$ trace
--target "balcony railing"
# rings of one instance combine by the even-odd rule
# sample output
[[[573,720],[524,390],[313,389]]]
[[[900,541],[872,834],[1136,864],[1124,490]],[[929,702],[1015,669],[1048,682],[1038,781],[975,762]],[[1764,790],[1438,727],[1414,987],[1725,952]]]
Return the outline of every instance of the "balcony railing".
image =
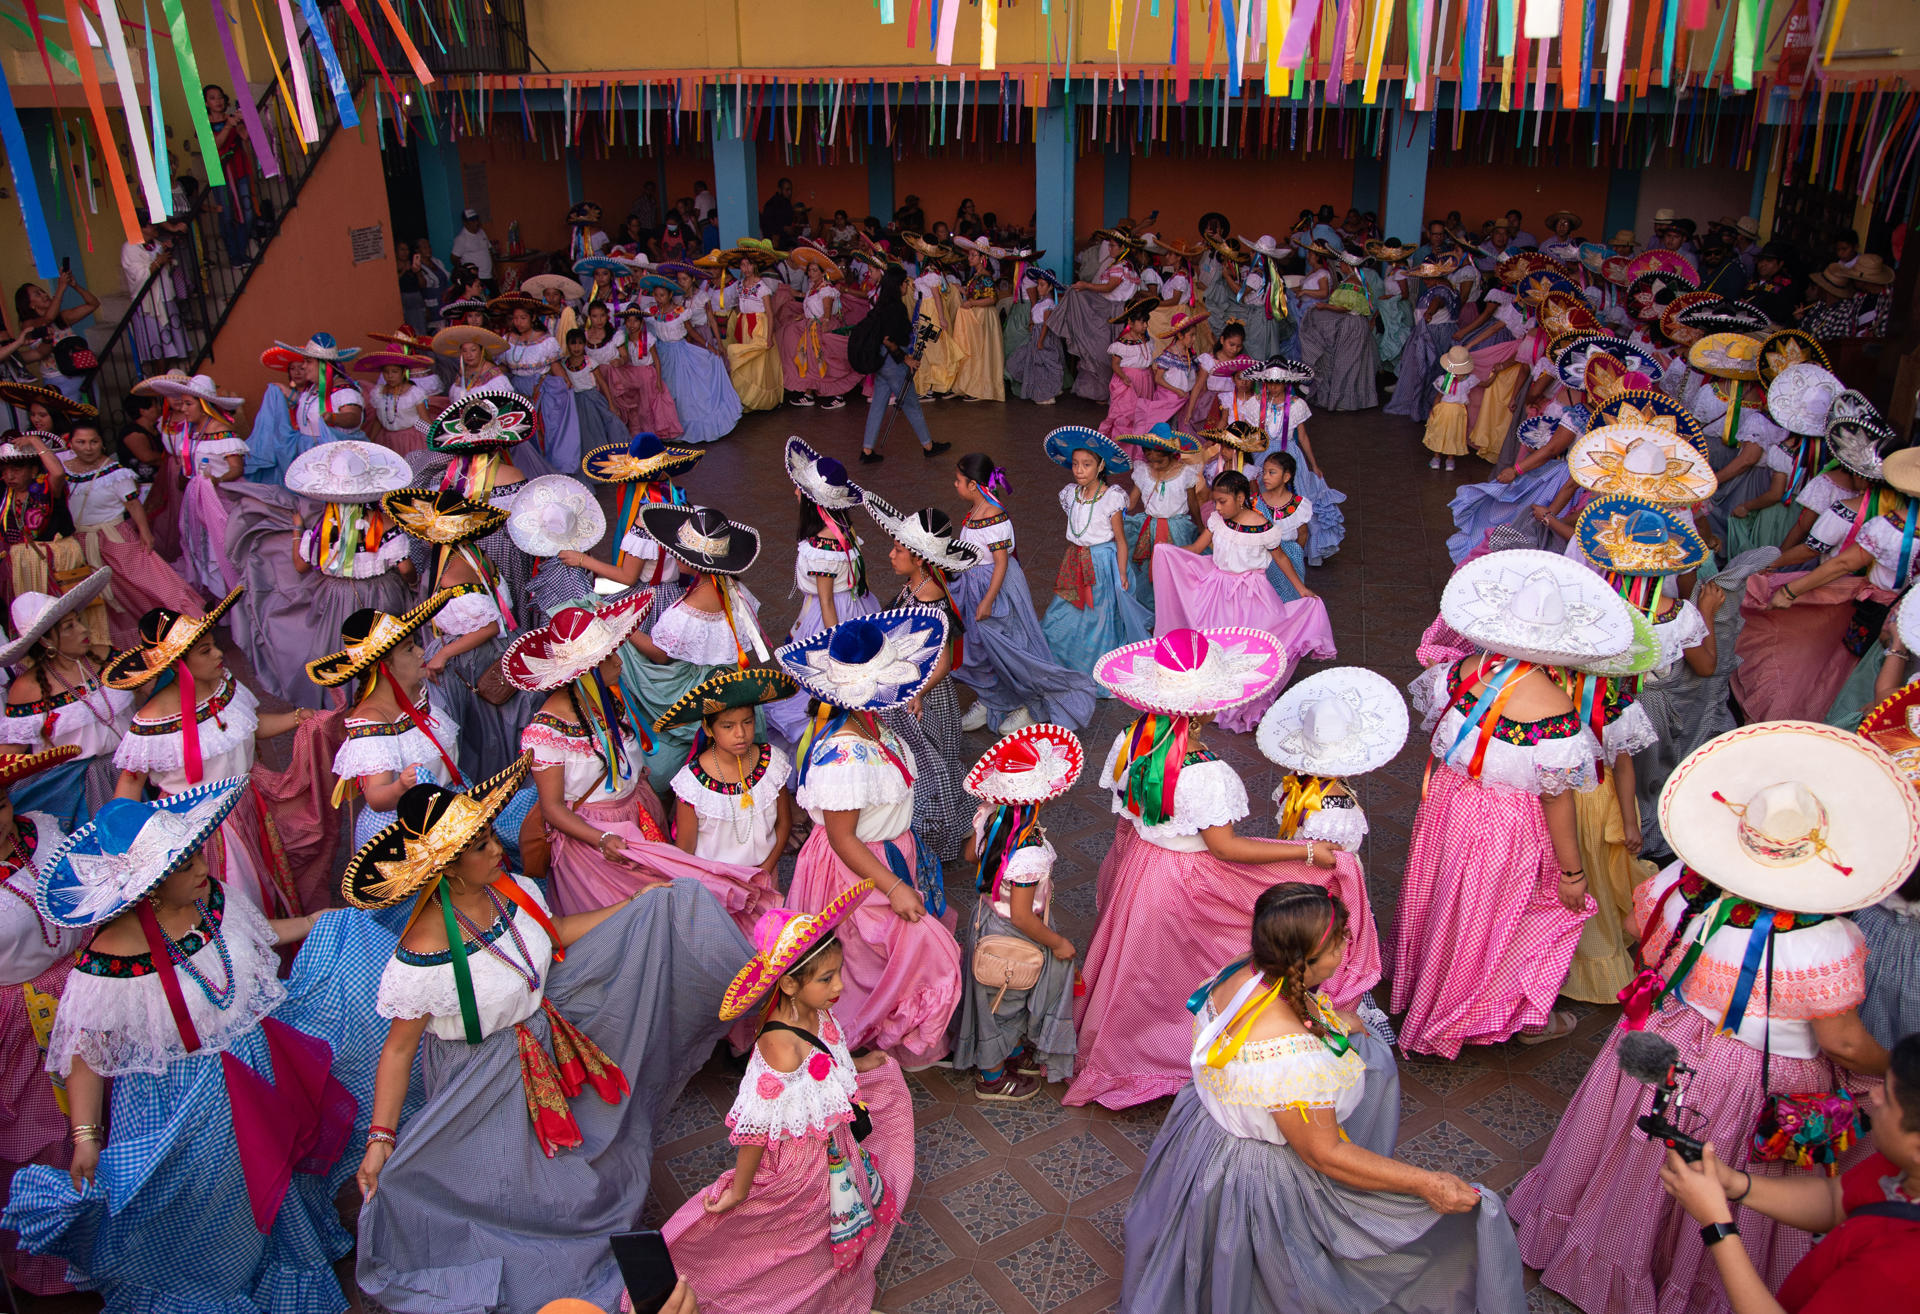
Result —
[[[545,68],[527,42],[524,0],[489,0],[485,6],[454,0],[459,9],[443,8],[431,15],[426,6],[400,6],[409,35],[429,69],[435,74],[523,73],[532,71],[536,63]],[[408,60],[387,24],[374,24],[375,43],[389,68],[407,68]]]

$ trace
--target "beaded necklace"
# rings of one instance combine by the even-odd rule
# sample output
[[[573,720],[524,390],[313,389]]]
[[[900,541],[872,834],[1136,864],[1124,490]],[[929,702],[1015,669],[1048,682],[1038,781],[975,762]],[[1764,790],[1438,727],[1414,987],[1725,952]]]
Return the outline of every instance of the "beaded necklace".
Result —
[[[212,918],[204,900],[196,899],[193,904],[198,914],[198,925],[206,925],[209,931],[208,939],[215,947],[222,964],[226,985],[216,990],[207,977],[190,961],[190,957],[167,932],[156,916],[153,924],[160,929],[160,936],[170,961],[193,981],[211,1004],[223,1010],[230,1006],[237,984],[230,953],[220,927]]]
[[[1078,508],[1082,506],[1096,509],[1104,494],[1104,489],[1090,501],[1082,497],[1077,486],[1073,498],[1074,507],[1069,510],[1070,526],[1070,535],[1074,537],[1082,537],[1089,531],[1097,513],[1095,509],[1089,509],[1083,524],[1078,517]]]
[[[461,928],[480,944],[482,949],[505,964],[519,977],[525,980],[529,994],[537,991],[540,984],[540,974],[534,966],[533,957],[518,929],[514,919],[506,916],[506,909],[498,895],[490,887],[487,891],[488,898],[496,913],[496,921],[503,920],[522,962],[516,962],[503,951],[452,903],[450,895],[443,894]]]

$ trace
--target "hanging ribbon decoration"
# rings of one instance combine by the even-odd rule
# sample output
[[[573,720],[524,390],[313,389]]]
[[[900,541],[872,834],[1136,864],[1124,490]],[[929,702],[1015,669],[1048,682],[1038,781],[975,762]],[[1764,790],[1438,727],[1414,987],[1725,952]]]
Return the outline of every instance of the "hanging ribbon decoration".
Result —
[[[259,164],[263,177],[277,177],[280,171],[277,155],[261,121],[252,95],[244,90],[237,98],[254,157]],[[233,23],[222,0],[210,0],[212,10],[231,84],[244,89],[248,86],[235,43],[232,29]],[[275,76],[280,76],[276,65]]]
[[[1374,0],[1368,42],[1368,49],[1363,88],[1363,102],[1370,105],[1377,102],[1379,83],[1387,41],[1392,22],[1391,0]],[[1514,0],[1501,0],[1503,12],[1509,12]]]
[[[1577,45],[1581,39],[1584,26],[1587,0],[1563,0],[1560,40],[1561,108],[1566,109],[1577,109],[1580,99],[1581,60]]]
[[[394,86],[391,77],[375,44],[370,30],[356,0],[342,0],[342,5],[373,60],[380,79],[386,86],[395,108],[396,121],[400,121],[402,104],[399,92]],[[165,0],[166,3],[178,5],[179,0]]]
[[[348,84],[330,34],[319,11],[318,0],[301,0],[301,10],[306,21],[308,33],[319,55],[342,127],[350,128],[359,127],[360,120],[351,89]],[[293,64],[298,68],[297,46]]]
[[[136,90],[131,63],[117,11],[111,0],[105,0],[101,29],[109,59],[121,97],[121,109],[126,121],[128,145],[144,190],[149,215],[158,220],[169,213],[169,195],[162,195],[154,169],[147,133],[146,117]],[[137,243],[140,239],[137,224],[129,240]],[[103,144],[113,140],[110,128],[102,137]]]
[[[1604,91],[1605,100],[1619,101],[1628,41],[1629,6],[1622,0],[1613,0],[1609,7],[1607,21],[1607,52]],[[1750,4],[1754,0],[1743,0]]]
[[[300,54],[300,35],[294,19],[290,0],[279,0],[279,13],[288,56],[286,62],[293,81],[294,102],[302,143],[309,145],[318,143],[319,135],[312,91],[305,60]]]
[[[1290,95],[1291,71],[1283,66],[1282,45],[1291,17],[1292,0],[1266,0],[1265,42],[1266,56],[1266,95]]]
[[[195,93],[203,84],[181,0],[161,0],[182,81],[186,99],[207,174],[207,187],[221,187],[227,184],[205,104],[205,96]],[[238,88],[243,101],[249,96],[243,81]],[[151,49],[151,24],[149,24],[149,43]]]
[[[401,19],[390,0],[376,0],[417,79],[423,86],[434,84],[435,79],[404,26]],[[430,20],[428,29],[432,31]],[[423,5],[422,12],[424,17],[425,10]]]
[[[33,176],[29,151],[4,68],[0,65],[0,143],[4,144],[17,199],[38,276],[42,278],[54,278],[59,271],[36,180]]]
[[[153,25],[147,0],[142,0],[142,16],[144,20],[145,53],[149,100],[148,106],[152,127],[152,152],[157,177],[170,180],[173,175],[168,151],[160,77],[153,39]],[[173,200],[169,184],[168,195],[169,204]]]
[[[1825,48],[1822,57],[1822,64],[1830,64],[1842,29],[1848,14],[1850,0],[1835,0]],[[1694,0],[1696,4],[1704,0]]]
[[[981,48],[980,67],[984,72],[996,69],[998,14],[999,0],[980,0],[981,16],[980,42]],[[1114,0],[1116,10],[1120,0]]]
[[[1483,65],[1485,49],[1485,0],[1467,0],[1460,63],[1460,109],[1474,111],[1480,109],[1480,95],[1484,76]]]
[[[1757,0],[1738,0],[1738,5],[1731,70],[1731,83],[1735,90],[1748,91],[1752,90],[1757,48],[1759,20]]]
[[[946,0],[940,5],[938,34],[936,50],[936,62],[942,65],[951,65],[953,61],[952,55],[960,8],[960,0]]]

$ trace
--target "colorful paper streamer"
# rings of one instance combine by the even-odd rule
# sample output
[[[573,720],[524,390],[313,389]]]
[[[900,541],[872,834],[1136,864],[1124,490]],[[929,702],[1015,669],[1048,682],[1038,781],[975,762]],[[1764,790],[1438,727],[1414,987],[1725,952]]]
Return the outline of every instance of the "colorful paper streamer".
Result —
[[[47,224],[37,183],[32,170],[29,149],[5,72],[4,62],[0,62],[0,142],[4,142],[10,171],[37,274],[42,278],[53,278],[59,273],[58,263]]]

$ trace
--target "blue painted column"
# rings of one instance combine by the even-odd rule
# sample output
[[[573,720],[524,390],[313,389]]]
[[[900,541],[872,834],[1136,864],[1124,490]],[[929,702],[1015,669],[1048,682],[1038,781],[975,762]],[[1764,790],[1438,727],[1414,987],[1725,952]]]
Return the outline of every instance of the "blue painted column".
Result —
[[[1110,144],[1104,154],[1103,165],[1103,225],[1110,228],[1130,215],[1131,151]]]
[[[577,204],[586,199],[580,158],[577,148],[565,147],[563,153],[569,206]]]
[[[1040,110],[1035,145],[1036,189],[1036,244],[1047,253],[1041,263],[1064,282],[1073,280],[1075,234],[1074,215],[1074,178],[1075,152],[1072,137],[1072,119],[1062,104],[1056,104],[1050,90],[1048,104]]]
[[[1608,240],[1617,230],[1635,230],[1640,194],[1641,171],[1636,168],[1615,168],[1609,177],[1603,233],[1595,240]],[[1755,171],[1764,176],[1764,168]]]
[[[460,213],[465,208],[464,179],[457,143],[444,139],[438,143],[430,143],[417,136],[415,140],[428,233],[434,252],[448,259],[454,237],[460,229]]]
[[[1425,199],[1432,113],[1397,110],[1387,126],[1388,134],[1385,177],[1380,209],[1383,234],[1416,245],[1424,240]],[[1358,195],[1360,171],[1356,166],[1355,190]]]
[[[867,167],[868,177],[868,213],[877,218],[883,226],[890,222],[895,208],[895,163],[891,147],[883,140],[876,140],[868,145]]]
[[[722,133],[713,138],[714,188],[718,210],[718,226],[722,246],[732,246],[744,237],[758,237],[758,189],[756,173],[756,146],[753,140]]]
[[[62,258],[71,260],[77,281],[85,283],[84,249],[76,229],[73,188],[49,166],[46,149],[53,122],[52,110],[20,109],[19,114],[22,131],[28,144],[33,175],[41,194],[42,209],[57,262]],[[109,251],[117,251],[124,239],[117,218],[104,206],[93,224],[95,244]],[[49,291],[54,276],[50,275],[39,280]],[[144,214],[144,202],[136,206]],[[81,304],[74,298],[68,305]]]

